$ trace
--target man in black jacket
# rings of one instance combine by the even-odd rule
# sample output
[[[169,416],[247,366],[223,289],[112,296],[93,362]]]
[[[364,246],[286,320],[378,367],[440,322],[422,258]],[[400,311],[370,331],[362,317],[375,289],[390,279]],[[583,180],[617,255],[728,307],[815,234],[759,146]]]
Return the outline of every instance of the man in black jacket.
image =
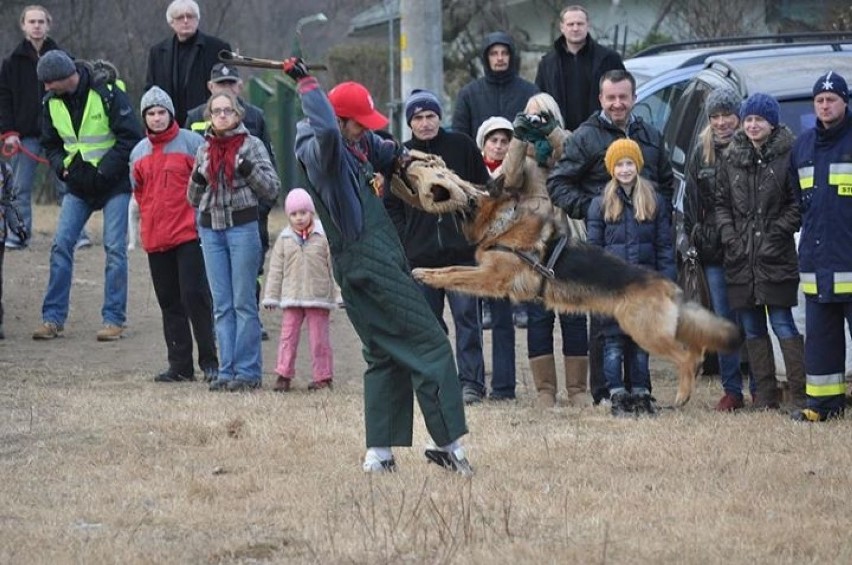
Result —
[[[41,99],[45,90],[37,77],[36,66],[41,55],[59,48],[55,41],[48,36],[52,21],[50,13],[42,7],[27,6],[21,14],[20,25],[24,38],[3,63],[0,72],[0,132],[4,137],[4,150],[14,152],[22,149],[36,156],[43,155],[43,149],[39,141],[41,130]],[[25,154],[17,153],[12,162],[14,185],[18,206],[28,233],[32,234],[32,189],[37,163],[35,159]],[[26,242],[21,242],[16,233],[9,232],[5,244],[7,248],[16,249],[25,247]]]
[[[37,340],[48,340],[61,336],[68,315],[75,243],[82,227],[95,210],[103,210],[103,243],[106,256],[104,304],[102,309],[103,327],[97,334],[97,341],[113,341],[121,338],[126,318],[128,271],[127,258],[128,205],[130,200],[129,155],[142,136],[140,124],[126,94],[116,86],[93,79],[93,71],[87,64],[75,63],[62,50],[53,50],[41,57],[37,66],[37,76],[49,92],[44,98],[41,141],[53,172],[67,184],[68,192],[63,199],[55,236],[51,247],[49,281],[42,308],[42,323],[31,337]]]
[[[387,190],[384,197],[385,206],[399,234],[411,267],[442,267],[454,265],[473,265],[475,249],[464,236],[460,220],[452,213],[437,215],[427,213],[408,206]],[[439,100],[432,92],[416,89],[405,102],[405,117],[412,131],[412,138],[405,143],[405,147],[437,155],[463,179],[478,184],[486,184],[489,176],[476,143],[465,134],[444,130],[440,125],[442,110]],[[483,352],[476,297],[421,285],[424,295],[443,328],[447,332],[443,319],[444,299],[449,302],[456,332],[456,355],[465,404],[480,402],[485,393]]]
[[[510,35],[501,31],[487,34],[483,42],[482,59],[485,76],[474,80],[463,87],[458,96],[453,113],[452,129],[465,134],[474,140],[479,127],[484,121],[493,116],[500,116],[512,121],[518,113],[524,109],[529,98],[538,92],[538,88],[530,82],[520,77],[518,73],[520,60],[516,53],[514,41]]]
[[[573,131],[594,112],[600,109],[599,99],[599,82],[604,73],[610,70],[625,69],[621,57],[617,52],[595,42],[589,33],[589,18],[587,10],[581,6],[575,5],[564,8],[560,14],[560,28],[562,35],[555,41],[553,50],[543,56],[538,67],[535,83],[540,90],[553,96],[560,108],[567,130]]]
[[[610,179],[604,161],[606,150],[614,140],[626,137],[636,141],[641,148],[645,164],[640,174],[654,183],[657,190],[671,206],[674,179],[668,152],[665,146],[662,134],[652,125],[633,115],[632,110],[635,103],[635,79],[628,71],[616,70],[606,72],[600,83],[600,102],[602,109],[583,122],[566,141],[564,153],[547,180],[547,188],[553,204],[561,208],[572,218],[585,220],[591,200],[602,192],[603,188]]]
[[[670,213],[674,179],[668,152],[659,131],[632,114],[635,98],[635,79],[629,72],[622,70],[606,71],[601,81],[599,100],[602,109],[583,122],[566,141],[563,154],[548,178],[546,185],[552,202],[563,210],[572,218],[585,220],[591,200],[600,194],[610,178],[603,159],[609,146],[616,139],[628,138],[637,142],[642,152],[645,165],[640,174],[654,183],[657,190],[663,196],[670,208],[664,213]],[[589,355],[590,361],[590,383],[593,397],[596,402],[609,395],[602,374],[602,346],[596,320],[593,316],[590,331]]]
[[[207,101],[210,95],[207,85],[207,80],[213,66],[219,61],[218,55],[221,50],[232,50],[228,43],[198,30],[200,18],[200,8],[194,0],[173,0],[167,8],[166,17],[175,34],[171,37],[153,46],[149,53],[146,80],[144,91],[155,85],[167,92],[175,104],[175,120],[180,124],[185,123],[188,110]]]

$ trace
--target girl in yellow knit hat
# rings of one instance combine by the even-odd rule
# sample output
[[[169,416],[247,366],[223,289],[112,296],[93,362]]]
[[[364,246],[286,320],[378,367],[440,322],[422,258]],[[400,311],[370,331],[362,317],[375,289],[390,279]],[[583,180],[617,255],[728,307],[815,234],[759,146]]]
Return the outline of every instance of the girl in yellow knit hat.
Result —
[[[657,194],[652,183],[640,176],[644,161],[639,144],[629,139],[618,139],[609,146],[605,156],[606,167],[612,179],[605,187],[601,195],[592,200],[587,217],[588,242],[598,246],[630,263],[660,272],[674,280],[676,274],[670,216],[664,212],[667,208],[662,197]],[[610,394],[612,404],[611,411],[614,416],[625,416],[645,414],[654,415],[656,411],[651,391],[648,353],[640,348],[630,337],[623,332],[614,319],[608,319],[602,323],[604,339],[604,375]],[[625,385],[622,373],[622,365],[629,371],[629,384]]]

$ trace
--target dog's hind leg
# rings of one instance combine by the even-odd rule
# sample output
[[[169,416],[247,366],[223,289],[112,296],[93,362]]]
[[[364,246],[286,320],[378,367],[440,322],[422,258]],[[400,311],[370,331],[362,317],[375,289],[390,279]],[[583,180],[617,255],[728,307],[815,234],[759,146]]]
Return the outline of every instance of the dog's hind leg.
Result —
[[[674,405],[680,408],[688,402],[695,389],[696,382],[703,358],[703,349],[688,348],[684,350],[682,356],[677,360],[678,376],[678,388]]]

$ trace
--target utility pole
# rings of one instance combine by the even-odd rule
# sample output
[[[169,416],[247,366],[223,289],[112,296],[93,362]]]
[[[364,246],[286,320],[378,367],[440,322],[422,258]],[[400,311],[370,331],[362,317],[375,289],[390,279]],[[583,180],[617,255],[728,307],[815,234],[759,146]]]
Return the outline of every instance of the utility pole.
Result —
[[[443,59],[442,40],[442,15],[441,0],[400,0],[401,94],[400,98],[404,101],[413,89],[427,89],[435,93],[444,105]],[[407,123],[403,131],[408,132]]]

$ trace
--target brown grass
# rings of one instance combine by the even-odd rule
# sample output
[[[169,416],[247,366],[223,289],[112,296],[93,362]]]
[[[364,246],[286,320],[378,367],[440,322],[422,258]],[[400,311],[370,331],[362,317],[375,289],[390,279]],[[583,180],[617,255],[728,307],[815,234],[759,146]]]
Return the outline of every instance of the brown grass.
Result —
[[[471,433],[466,439],[477,474],[469,482],[425,463],[421,448],[429,441],[418,416],[413,447],[395,450],[400,472],[382,477],[365,476],[359,468],[364,449],[360,347],[343,315],[335,312],[332,321],[336,369],[334,392],[306,393],[308,358],[304,342],[299,355],[297,390],[285,396],[270,392],[279,314],[263,313],[273,340],[264,344],[266,390],[242,395],[208,393],[202,383],[157,386],[150,377],[165,366],[159,316],[142,252],[131,253],[130,320],[126,339],[105,345],[93,341],[99,322],[104,251],[99,246],[78,255],[71,312],[64,339],[37,343],[28,338],[38,321],[55,209],[38,206],[36,238],[28,251],[7,254],[5,268],[6,341],[0,341],[0,564],[295,563],[467,563],[488,565],[524,563],[725,563],[852,563],[850,419],[818,425],[795,424],[779,413],[714,414],[712,407],[720,393],[719,384],[702,378],[694,398],[682,411],[664,411],[658,419],[615,420],[604,409],[535,410],[522,332],[518,332],[519,402],[478,405],[467,410]],[[675,382],[670,370],[655,363],[654,389],[663,404],[674,399]]]
[[[360,473],[363,437],[359,386],[340,386],[331,393],[278,395],[268,391],[243,395],[211,394],[198,383],[164,388],[138,379],[77,379],[59,386],[54,380],[14,369],[3,381],[1,405],[3,421],[0,479],[4,490],[0,522],[0,561],[7,563],[194,563],[303,562],[326,563],[457,563],[582,562],[599,563],[850,562],[849,421],[813,426],[791,423],[779,414],[715,415],[710,409],[716,386],[701,386],[695,401],[681,412],[665,411],[658,419],[616,420],[600,409],[534,410],[529,390],[518,403],[486,404],[469,409],[469,452],[478,472],[470,482],[426,464],[418,448],[396,450],[400,473],[375,478]],[[658,383],[661,398],[672,395],[674,382]],[[423,446],[428,439],[419,422],[414,446]]]

